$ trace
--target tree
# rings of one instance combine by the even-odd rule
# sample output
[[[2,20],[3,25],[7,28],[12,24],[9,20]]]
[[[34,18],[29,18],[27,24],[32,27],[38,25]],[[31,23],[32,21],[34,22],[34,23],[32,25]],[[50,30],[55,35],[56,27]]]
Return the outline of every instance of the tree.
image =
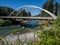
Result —
[[[1,6],[0,9],[0,16],[7,16],[8,14]]]
[[[13,11],[15,10],[9,7],[0,6],[0,16],[9,16],[12,11]],[[16,13],[18,11],[13,12]]]
[[[26,12],[26,10],[24,9],[25,10],[22,9],[19,11],[18,16],[20,16],[20,17],[28,17],[31,16],[31,13],[30,12]],[[22,25],[24,20],[25,21],[25,19],[18,19]],[[23,10],[22,12],[21,10]],[[21,12],[20,11],[21,11]]]
[[[28,15],[31,16],[31,12],[28,12]]]
[[[58,4],[55,0],[55,7],[54,5],[55,10],[54,13],[57,17],[58,13]]]
[[[0,6],[0,16],[9,16],[11,14],[11,12],[13,12],[15,9],[13,9],[9,7]],[[8,25],[10,21],[12,24],[18,24],[19,22],[16,19],[6,19],[6,18],[5,19],[2,19],[2,21],[4,20],[4,22],[1,22],[4,23],[4,25],[6,25],[6,21]],[[12,15],[14,16],[16,16],[16,15],[18,11],[15,11]],[[8,20],[8,21],[5,20]],[[0,24],[1,24],[1,23]],[[3,24],[2,25],[3,25]]]
[[[43,9],[45,9],[53,13],[53,4],[54,0],[47,0],[43,5]],[[42,11],[41,16],[49,16],[46,12]]]
[[[56,16],[58,12],[58,3],[54,0],[47,0],[43,5],[43,7],[41,8],[48,10],[50,12],[55,14]],[[47,16],[45,17],[49,16],[51,15],[49,15],[43,11],[41,13],[41,16]],[[55,3],[54,4],[54,2],[55,2]]]
[[[9,7],[0,6],[0,16],[9,16],[11,14],[11,12],[13,12],[15,9],[13,9]],[[22,8],[22,9],[18,11],[17,10],[12,14],[12,16],[24,16],[24,17],[31,16],[31,13],[30,12],[26,12],[26,10]],[[10,21],[12,24],[17,25],[21,23],[24,21],[23,19],[19,19],[17,20],[17,19],[2,19],[2,20],[5,20],[5,21],[8,20],[7,22],[8,22],[7,24],[9,24]],[[0,24],[3,23],[1,22]],[[21,10],[23,10],[22,12]],[[6,23],[4,22],[4,24]],[[21,11],[21,12],[20,11]]]
[[[58,15],[60,15],[60,3],[58,3]]]
[[[18,16],[25,16],[23,17],[27,16],[31,16],[31,13],[30,12],[26,12],[25,8],[24,10],[19,13]]]

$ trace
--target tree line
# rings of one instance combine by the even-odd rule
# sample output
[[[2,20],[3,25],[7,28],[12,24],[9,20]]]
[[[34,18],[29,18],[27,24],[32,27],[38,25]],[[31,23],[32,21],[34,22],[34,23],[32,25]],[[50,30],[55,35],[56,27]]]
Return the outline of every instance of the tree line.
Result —
[[[58,1],[52,0],[45,0],[47,1],[43,4],[42,8],[45,9],[50,12],[56,15],[57,17],[60,13],[60,3],[56,2]],[[43,11],[40,12],[42,13],[37,16],[43,16],[47,17],[50,16],[50,15]]]
[[[0,19],[0,25],[2,26],[2,25],[16,25],[16,24],[20,24],[23,23],[24,20],[21,19],[19,19],[19,21],[15,19]],[[0,16],[9,16],[11,14],[11,12],[13,12],[15,9],[13,9],[9,7],[0,6]],[[16,10],[12,15],[12,16],[16,16],[18,14],[18,16],[31,16],[31,13],[30,12],[26,12],[26,10],[25,9],[22,11],[20,12]],[[19,14],[18,13],[19,13]]]

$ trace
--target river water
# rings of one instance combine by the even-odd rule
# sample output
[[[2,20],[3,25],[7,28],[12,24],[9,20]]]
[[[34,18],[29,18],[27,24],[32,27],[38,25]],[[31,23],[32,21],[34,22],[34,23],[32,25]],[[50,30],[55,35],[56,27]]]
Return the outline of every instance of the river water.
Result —
[[[30,20],[24,24],[24,27],[28,28],[26,27],[30,28],[34,28],[38,26],[38,22],[35,20]]]
[[[15,29],[18,29],[19,28],[18,25],[11,25],[13,26],[8,26],[0,27],[0,35],[7,34],[11,33],[9,32]],[[35,20],[30,20],[23,25],[21,25],[24,26],[26,28],[34,28],[38,26],[38,22]],[[20,26],[20,27],[21,27],[21,26]]]

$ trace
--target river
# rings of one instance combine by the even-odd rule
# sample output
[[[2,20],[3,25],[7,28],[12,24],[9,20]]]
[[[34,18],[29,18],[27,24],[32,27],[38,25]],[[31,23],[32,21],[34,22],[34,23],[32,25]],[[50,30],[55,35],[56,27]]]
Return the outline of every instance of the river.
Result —
[[[0,27],[0,35],[1,35],[5,34],[4,35],[8,34],[9,35],[12,30],[20,28],[21,26],[19,28],[18,25],[11,25],[13,26],[8,26]],[[34,27],[38,26],[38,22],[35,20],[30,20],[27,22],[23,25],[22,24],[22,27],[29,28],[36,28]]]

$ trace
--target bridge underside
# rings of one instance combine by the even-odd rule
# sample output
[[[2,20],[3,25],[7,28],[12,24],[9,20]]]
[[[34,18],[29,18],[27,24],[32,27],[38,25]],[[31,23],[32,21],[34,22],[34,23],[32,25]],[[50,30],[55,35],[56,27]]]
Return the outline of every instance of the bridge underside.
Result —
[[[9,19],[9,18],[14,19],[26,19],[29,20],[27,19],[39,20],[53,20],[53,18],[51,17],[22,17],[10,16],[0,16],[0,19],[4,18],[2,19],[6,18]]]

